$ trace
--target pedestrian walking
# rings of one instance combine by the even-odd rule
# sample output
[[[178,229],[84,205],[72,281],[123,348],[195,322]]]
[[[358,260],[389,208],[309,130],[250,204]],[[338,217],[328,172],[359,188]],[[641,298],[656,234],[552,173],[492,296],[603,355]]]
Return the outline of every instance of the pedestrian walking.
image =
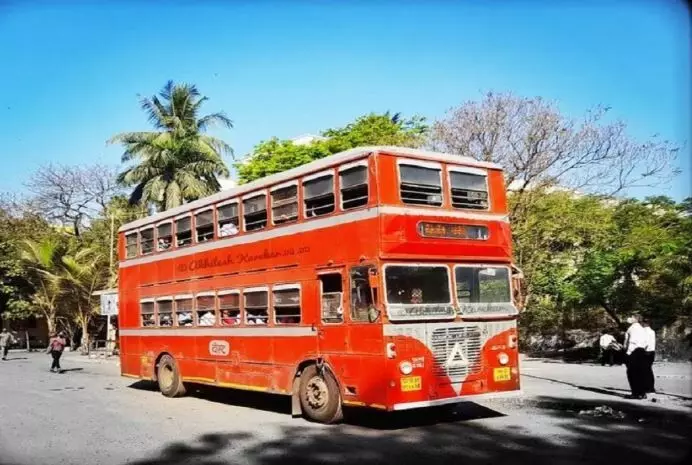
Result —
[[[624,346],[626,351],[627,378],[631,391],[630,399],[646,399],[646,370],[647,358],[645,349],[647,345],[647,333],[640,323],[638,315],[632,315],[626,320],[630,325],[626,333]]]
[[[0,352],[2,355],[2,359],[3,361],[7,360],[7,355],[11,344],[13,340],[12,334],[4,327],[0,333]]]
[[[617,344],[614,336],[610,334],[608,330],[604,329],[601,336],[599,340],[599,344],[601,352],[601,365],[605,367],[605,363],[612,367],[613,363],[615,350],[614,349],[614,344]]]
[[[646,354],[645,387],[645,393],[655,393],[655,377],[653,371],[653,364],[655,359],[656,339],[655,331],[651,328],[649,319],[643,319],[642,324],[646,333],[646,345],[645,350]]]
[[[60,372],[60,358],[62,354],[67,343],[63,331],[52,337],[51,338],[46,352],[50,354],[53,360],[50,371],[53,372]]]

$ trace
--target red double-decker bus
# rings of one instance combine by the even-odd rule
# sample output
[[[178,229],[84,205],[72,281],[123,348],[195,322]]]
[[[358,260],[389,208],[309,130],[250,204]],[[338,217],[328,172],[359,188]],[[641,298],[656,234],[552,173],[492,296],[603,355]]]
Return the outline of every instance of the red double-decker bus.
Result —
[[[504,395],[519,391],[516,307],[513,303],[511,240],[503,175],[500,166],[460,156],[396,147],[365,147],[344,152],[124,225],[119,232],[119,304],[121,371],[124,376],[156,381],[165,396],[183,396],[187,382],[283,394],[292,397],[293,412],[329,424],[342,418],[342,406],[361,406],[387,410],[402,410],[458,402],[482,395]]]

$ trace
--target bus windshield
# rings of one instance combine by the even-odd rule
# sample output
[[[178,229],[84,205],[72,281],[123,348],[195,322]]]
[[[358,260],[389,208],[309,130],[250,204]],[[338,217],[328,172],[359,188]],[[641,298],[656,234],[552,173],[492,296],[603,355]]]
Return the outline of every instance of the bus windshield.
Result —
[[[473,266],[457,265],[455,269],[455,276],[456,294],[461,314],[499,313],[514,314],[516,310],[512,303],[510,281],[510,273],[508,268],[504,266]]]
[[[451,317],[455,315],[450,289],[449,268],[444,265],[385,265],[385,273],[386,298],[390,319],[423,319],[445,317]]]

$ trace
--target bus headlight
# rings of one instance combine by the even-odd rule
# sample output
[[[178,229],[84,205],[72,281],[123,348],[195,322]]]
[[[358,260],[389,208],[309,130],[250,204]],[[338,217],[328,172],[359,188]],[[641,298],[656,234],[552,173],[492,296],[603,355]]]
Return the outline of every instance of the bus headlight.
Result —
[[[509,363],[509,357],[506,353],[502,352],[498,354],[498,360],[501,365],[505,365]]]
[[[411,374],[413,370],[413,367],[410,361],[402,361],[399,365],[400,370],[402,374],[407,375]]]

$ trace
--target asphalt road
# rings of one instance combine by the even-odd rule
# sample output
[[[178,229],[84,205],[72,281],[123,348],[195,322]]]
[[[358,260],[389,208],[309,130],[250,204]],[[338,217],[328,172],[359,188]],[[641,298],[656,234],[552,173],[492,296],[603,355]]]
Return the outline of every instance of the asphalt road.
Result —
[[[290,417],[288,401],[282,397],[209,388],[202,388],[181,399],[166,399],[146,383],[119,377],[115,362],[100,363],[69,353],[63,362],[64,374],[49,373],[50,360],[47,354],[12,352],[7,362],[0,362],[0,463],[5,465],[44,464],[134,464],[143,465],[176,464],[218,465],[223,464],[405,463],[511,464],[551,464],[615,463],[652,465],[683,462],[688,452],[692,435],[692,364],[660,364],[656,366],[658,389],[668,394],[655,395],[657,402],[625,400],[624,368],[566,364],[547,360],[523,360],[523,396],[514,400],[490,400],[462,405],[453,412],[436,410],[389,415],[359,409],[347,411],[345,424],[325,427]]]

